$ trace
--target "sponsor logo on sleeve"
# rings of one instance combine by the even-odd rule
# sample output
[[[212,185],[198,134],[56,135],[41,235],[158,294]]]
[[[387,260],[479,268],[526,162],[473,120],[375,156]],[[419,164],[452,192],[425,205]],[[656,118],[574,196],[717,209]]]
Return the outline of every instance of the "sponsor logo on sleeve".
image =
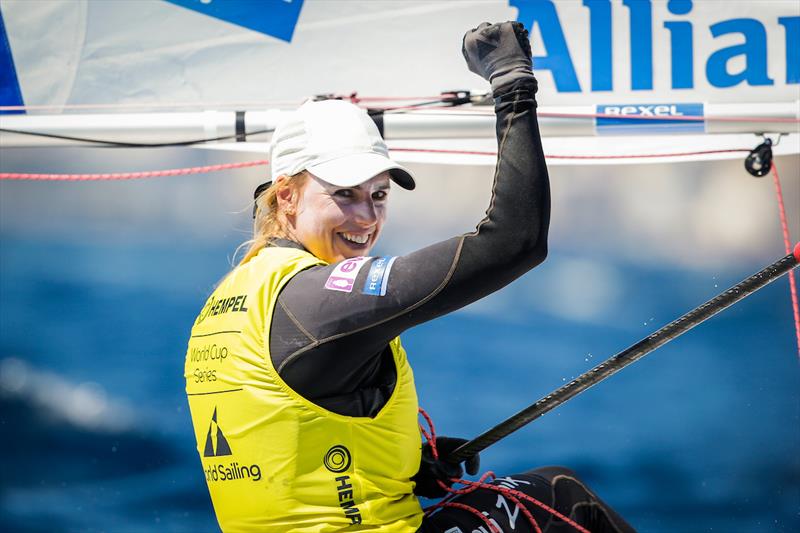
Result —
[[[362,293],[377,296],[384,296],[387,290],[389,274],[396,257],[379,257],[373,261],[363,288]]]
[[[369,257],[354,257],[343,261],[336,265],[333,271],[330,275],[325,284],[325,288],[329,290],[339,291],[348,293],[352,292],[358,273]]]

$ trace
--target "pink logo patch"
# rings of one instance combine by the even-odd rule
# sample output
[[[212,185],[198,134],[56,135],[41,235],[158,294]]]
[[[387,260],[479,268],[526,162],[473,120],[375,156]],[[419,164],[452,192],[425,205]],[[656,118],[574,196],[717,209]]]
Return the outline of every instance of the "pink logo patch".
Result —
[[[357,267],[357,263],[348,260],[348,261],[343,262],[341,266],[341,271],[344,272],[350,272],[356,268]]]
[[[369,258],[365,257],[356,257],[347,259],[336,265],[333,271],[325,283],[325,289],[351,293],[357,276],[361,268]]]
[[[331,290],[337,290],[347,292],[351,292],[355,281],[351,279],[333,276],[330,276],[327,281],[325,287]]]

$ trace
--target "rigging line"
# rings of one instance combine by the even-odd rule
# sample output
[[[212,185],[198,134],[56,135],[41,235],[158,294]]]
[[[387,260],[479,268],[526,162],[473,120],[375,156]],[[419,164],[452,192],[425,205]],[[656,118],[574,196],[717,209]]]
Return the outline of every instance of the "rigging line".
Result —
[[[439,105],[443,107],[451,107],[451,104],[442,99],[437,100],[433,100],[405,106],[389,107],[369,107],[369,109],[373,109],[395,114],[405,113],[428,106]]]
[[[646,154],[595,155],[557,155],[545,154],[546,159],[624,159],[647,158],[674,157],[678,157],[727,153],[750,152],[750,149],[744,148],[737,148],[733,149],[725,149],[685,152]],[[442,149],[400,148],[394,148],[390,147],[389,151],[401,152],[432,153],[462,155],[497,156],[497,152],[487,151],[474,151]]]
[[[257,160],[249,162],[165,170],[155,171],[120,173],[71,174],[21,173],[0,173],[0,180],[74,181],[121,180],[136,179],[204,173],[230,169],[243,168],[270,164],[267,160]],[[711,150],[694,152],[630,155],[588,155],[584,156],[544,155],[548,159],[621,159],[644,158],[677,157],[723,153],[742,152],[749,152],[749,149],[727,149],[725,150]],[[404,152],[435,153],[462,155],[495,156],[497,152],[481,151],[448,150],[404,148],[390,148],[390,152]]]
[[[155,108],[162,107],[231,107],[254,106],[262,107],[269,106],[296,106],[299,101],[291,100],[277,100],[273,101],[205,102],[193,103],[189,102],[126,104],[88,104],[0,106],[0,112],[7,111],[95,109]],[[625,115],[601,113],[567,113],[540,111],[537,115],[544,118],[582,119],[587,118],[607,118],[625,120],[666,121],[715,122],[760,122],[783,123],[800,123],[800,118],[778,117],[727,117],[694,115],[682,116],[659,116]],[[350,95],[334,96],[335,98],[348,99],[355,103],[366,102],[428,100],[415,105],[385,108],[385,110],[412,110],[420,106],[432,105],[436,103],[449,104],[448,97],[452,97],[455,91],[435,96],[366,96],[362,97],[354,93]],[[463,108],[459,109],[446,105],[443,110],[448,114],[469,111]],[[493,115],[492,110],[487,110],[486,115]]]
[[[94,144],[111,147],[134,148],[149,148],[189,146],[211,142],[231,140],[239,138],[237,134],[216,137],[174,142],[154,143],[138,143],[98,139],[5,128],[0,128],[0,132]],[[708,118],[691,116],[679,117],[648,117],[625,115],[580,114],[548,113],[538,113],[541,118],[556,118],[609,117],[626,120],[650,120],[663,121],[670,120],[756,122],[777,122],[781,123],[796,122],[800,123],[799,119],[775,118],[748,118],[724,117]],[[379,108],[372,108],[385,114],[411,114],[414,110],[421,109],[425,106],[437,106],[437,111],[457,108],[445,100],[437,100],[406,106]],[[595,159],[612,158],[618,156],[570,156],[574,159]],[[245,132],[246,136],[273,132],[274,128]],[[657,154],[647,156],[630,156],[633,157],[659,157]],[[434,117],[437,113],[425,113]],[[568,158],[565,156],[550,156],[555,157]]]
[[[798,242],[792,253],[776,261],[722,293],[704,303],[581,375],[453,451],[446,459],[451,462],[460,462],[469,458],[596,384],[604,380],[653,351],[775,280],[800,265],[800,242]]]
[[[343,96],[343,98],[349,98],[357,102],[375,102],[390,101],[388,102],[397,101],[430,100],[441,99],[443,95],[454,94],[452,93],[444,93],[439,95],[421,96],[372,96],[374,97],[366,96],[358,96],[357,93],[353,95]]]
[[[673,116],[622,115],[602,113],[570,113],[540,112],[537,116],[551,118],[605,118],[626,120],[661,121],[716,122],[765,122],[788,123],[796,123],[800,124],[800,118],[776,117],[731,117],[713,116],[695,115]]]
[[[545,156],[554,159],[625,159],[648,158],[671,157],[678,157],[702,155],[709,155],[727,153],[750,152],[750,149],[740,148],[738,149],[725,149],[709,150],[689,152],[680,152],[660,154],[635,154],[613,155],[608,156],[604,155],[577,155],[573,156],[567,155],[547,155]]]
[[[456,502],[449,501],[445,501],[435,505],[436,507],[447,508],[454,508],[466,511],[472,514],[482,521],[489,529],[490,533],[503,533],[485,515],[473,507],[472,506]]]
[[[207,101],[191,102],[187,101],[173,102],[113,103],[95,104],[57,104],[23,105],[0,106],[0,112],[7,111],[17,111],[74,110],[119,109],[173,108],[180,107],[187,108],[234,107],[253,106],[261,108],[270,106],[285,107],[296,107],[308,98],[301,98],[296,100],[286,100],[216,101]],[[334,98],[348,99],[365,102],[431,100],[442,98],[442,94],[437,95],[419,96],[359,96],[355,93],[351,95],[335,95]],[[445,92],[444,95],[453,94]]]
[[[581,119],[592,118],[606,118],[618,120],[645,121],[677,121],[700,122],[731,122],[760,123],[764,122],[775,123],[795,123],[800,124],[800,118],[780,117],[735,117],[707,116],[697,115],[675,116],[657,116],[625,115],[594,113],[570,113],[538,111],[536,116],[543,118]],[[422,114],[433,116],[440,114],[453,115],[463,114],[468,115],[479,115],[494,116],[494,111],[490,108],[484,110],[478,108],[483,106],[463,107],[457,107],[443,106],[434,112],[427,111]]]
[[[49,181],[109,181],[141,179],[197,174],[267,165],[267,159],[247,162],[234,163],[156,171],[96,174],[37,174],[15,173],[0,173],[0,180],[26,180]]]
[[[236,139],[239,134],[235,134],[217,137],[183,141],[159,143],[138,143],[87,138],[48,133],[12,129],[4,128],[0,128],[0,132],[64,140],[97,144],[111,147],[134,148],[149,148],[189,146],[199,144],[224,140],[231,140]],[[254,135],[273,132],[274,128],[266,129],[249,132],[245,132],[245,136],[249,136]]]
[[[102,104],[66,104],[30,105],[0,106],[0,112],[7,111],[32,111],[55,110],[76,110],[99,109],[132,109],[192,107],[204,108],[215,107],[232,107],[255,106],[259,107],[276,106],[291,106],[296,107],[304,100],[276,100],[274,101],[250,101],[216,102],[170,102],[148,103]]]
[[[779,215],[785,249],[787,253],[791,253],[791,243],[781,185],[777,167],[773,159],[771,167],[779,210]],[[795,330],[798,348],[798,358],[800,358],[800,305],[798,305],[798,295],[795,280],[794,271],[789,271],[789,279],[790,291],[793,313]]]
[[[0,106],[0,113],[11,111],[42,111],[51,110],[58,111],[81,110],[97,110],[108,109],[112,110],[135,109],[182,108],[230,108],[253,107],[261,108],[272,107],[296,107],[303,103],[304,99],[296,100],[251,101],[215,102],[170,102],[148,103],[108,104],[77,104],[55,105],[28,105]],[[426,96],[368,97],[360,97],[356,95],[334,96],[334,98],[351,100],[355,103],[364,102],[393,102],[423,100],[433,100],[440,102],[451,93],[445,93],[441,95]]]
[[[517,505],[528,520],[535,531],[541,532],[537,522],[527,507],[522,504],[521,499],[529,502],[568,524],[582,533],[590,533],[586,529],[552,507],[525,493],[499,485],[493,485],[485,482],[490,479],[494,480],[497,476],[491,471],[487,471],[481,475],[477,482],[463,479],[451,478],[452,484],[459,484],[465,487],[458,490],[445,484],[441,480],[437,480],[440,487],[449,494],[440,502],[424,509],[426,515],[430,515],[439,508],[455,506],[471,512],[481,514],[476,508],[460,503],[453,505],[452,497],[459,495],[472,493],[480,488],[499,493]],[[430,446],[431,454],[436,461],[440,458],[437,448],[435,427],[432,419],[424,409],[419,407],[418,412],[424,419],[430,431],[427,431],[421,422],[419,426],[420,430]]]
[[[299,99],[297,100],[251,101],[217,102],[173,102],[151,103],[107,104],[82,104],[60,105],[30,105],[0,106],[0,113],[18,111],[46,111],[97,110],[107,109],[112,110],[139,109],[150,109],[191,108],[208,109],[254,107],[259,108],[277,107],[282,108],[296,108],[306,100]],[[393,102],[423,100],[433,100],[441,96],[387,97],[362,97],[349,95],[340,97],[343,99],[349,99],[355,103],[364,102]]]

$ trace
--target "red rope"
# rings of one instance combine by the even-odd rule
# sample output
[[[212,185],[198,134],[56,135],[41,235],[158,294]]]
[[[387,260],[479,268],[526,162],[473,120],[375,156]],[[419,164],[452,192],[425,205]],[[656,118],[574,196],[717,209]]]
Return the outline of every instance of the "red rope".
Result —
[[[580,530],[588,533],[585,529],[541,502],[519,491],[496,485],[492,485],[485,482],[487,478],[496,479],[495,473],[490,471],[482,475],[479,481],[475,482],[464,480],[452,479],[453,483],[463,484],[468,488],[462,489],[453,489],[440,481],[438,482],[441,487],[452,495],[467,494],[481,488],[501,493],[519,508],[537,533],[542,533],[538,523],[531,513],[522,503],[519,498],[528,500],[547,511],[559,517],[563,517],[566,521],[570,523]],[[437,504],[429,508],[446,507],[449,501],[444,500],[445,505]]]
[[[624,159],[647,158],[672,157],[679,157],[728,153],[750,152],[751,150],[747,148],[738,148],[736,149],[726,149],[685,152],[650,154],[603,155],[544,155],[549,159]],[[390,151],[395,152],[439,153],[443,154],[466,155],[496,156],[497,152],[483,151],[466,151],[460,150],[438,149],[398,148],[390,148]]]
[[[438,460],[438,451],[435,445],[436,440],[435,427],[431,418],[423,408],[419,407],[418,409],[419,413],[423,416],[427,424],[428,428],[430,428],[430,432],[426,431],[425,427],[421,424],[419,424],[420,429],[427,442],[433,443],[431,447],[432,451],[433,457]]]
[[[442,507],[448,507],[461,509],[469,512],[473,514],[484,522],[492,533],[502,533],[502,531],[495,526],[493,522],[489,520],[486,516],[477,509],[468,505],[455,502],[443,502],[437,506]]]
[[[121,173],[83,174],[44,174],[22,173],[0,173],[0,180],[72,181],[124,180],[196,174],[267,165],[268,160],[258,160],[248,162],[234,163],[166,170]],[[746,147],[737,149],[729,149],[653,154],[607,155],[545,155],[549,159],[566,159],[570,160],[595,159],[599,160],[671,157],[682,157],[725,153],[750,152]],[[403,148],[390,148],[391,152],[407,152],[464,155],[497,156],[497,152],[437,149]]]
[[[771,169],[775,186],[777,199],[779,210],[779,214],[785,249],[787,254],[791,254],[792,250],[791,243],[781,185],[777,167],[773,161]],[[789,278],[790,290],[793,312],[795,329],[798,348],[798,356],[800,359],[800,307],[798,304],[798,298],[796,284],[793,269],[788,272]]]
[[[356,104],[360,102],[382,102],[405,101],[430,101],[444,98],[454,93],[446,93],[429,96],[360,96],[356,93],[352,93],[346,97],[353,103]]]
[[[541,529],[533,515],[522,502],[522,500],[532,503],[542,509],[563,521],[582,533],[590,533],[588,530],[571,519],[540,501],[520,491],[492,484],[486,482],[489,478],[495,479],[494,472],[488,471],[483,474],[478,481],[472,481],[453,478],[450,482],[466,487],[459,489],[453,488],[438,480],[439,485],[450,494],[441,501],[425,509],[426,516],[443,507],[458,508],[468,511],[480,518],[493,532],[497,531],[496,526],[482,513],[477,509],[468,505],[451,501],[452,497],[463,494],[467,494],[479,489],[483,489],[500,493],[518,507],[529,522],[536,533],[542,533]],[[419,427],[422,434],[430,445],[433,458],[438,460],[438,452],[436,448],[435,427],[431,418],[423,409],[419,407],[419,412],[426,421],[429,431],[420,423]]]
[[[532,514],[524,505],[523,503],[510,492],[501,491],[504,495],[504,497],[508,499],[514,503],[516,507],[520,509],[529,522],[533,527],[536,533],[543,533],[538,523],[535,519]],[[506,489],[498,486],[491,485],[491,487],[499,489]]]
[[[579,155],[574,156],[564,155],[546,155],[546,158],[557,159],[625,159],[648,158],[671,157],[679,157],[716,154],[725,153],[750,152],[750,149],[742,148],[737,149],[723,149],[688,152],[681,152],[657,154],[640,154],[618,155],[587,155],[583,156]]]
[[[37,174],[15,173],[0,173],[0,180],[28,180],[51,181],[85,181],[108,180],[126,180],[185,175],[207,173],[218,171],[268,165],[268,160],[257,160],[255,161],[223,164],[156,171],[92,174]]]
[[[382,111],[414,110],[418,109],[422,110],[431,109],[435,109],[437,110],[445,108],[450,107],[448,103],[438,103],[434,104],[418,104],[402,106],[380,107],[376,108],[371,106],[371,109],[378,109]]]
[[[459,155],[473,155],[496,156],[498,152],[486,151],[475,151],[459,150],[437,149],[400,148],[393,148],[389,147],[390,152],[405,152],[428,153],[450,154]]]

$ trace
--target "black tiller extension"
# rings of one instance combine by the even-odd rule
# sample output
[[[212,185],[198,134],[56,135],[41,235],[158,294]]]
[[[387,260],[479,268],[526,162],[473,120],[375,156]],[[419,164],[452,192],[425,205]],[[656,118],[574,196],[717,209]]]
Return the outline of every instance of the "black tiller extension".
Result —
[[[447,457],[447,461],[460,462],[476,454],[592,386],[609,377],[618,371],[742,299],[755,292],[799,265],[800,261],[800,242],[794,246],[794,252],[784,257],[658,330],[625,350],[615,355],[516,414],[458,448]]]

